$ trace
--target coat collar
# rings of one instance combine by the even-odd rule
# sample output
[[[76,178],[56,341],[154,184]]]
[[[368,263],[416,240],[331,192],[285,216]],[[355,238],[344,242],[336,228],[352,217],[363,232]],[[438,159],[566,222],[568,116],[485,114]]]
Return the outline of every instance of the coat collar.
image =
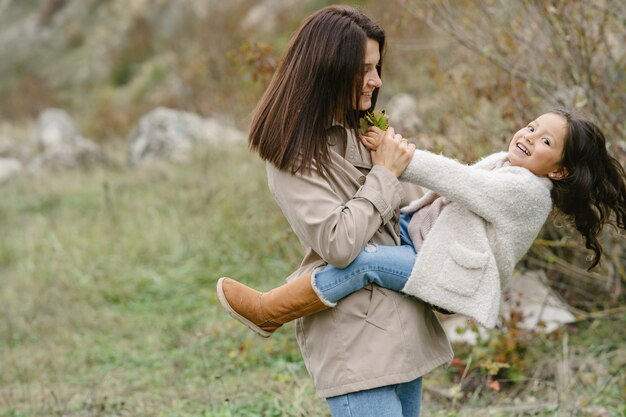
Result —
[[[340,125],[334,125],[329,130],[329,145],[332,151],[337,153],[354,166],[358,168],[370,169],[373,167],[369,150],[362,144],[358,138],[355,138],[354,134]]]

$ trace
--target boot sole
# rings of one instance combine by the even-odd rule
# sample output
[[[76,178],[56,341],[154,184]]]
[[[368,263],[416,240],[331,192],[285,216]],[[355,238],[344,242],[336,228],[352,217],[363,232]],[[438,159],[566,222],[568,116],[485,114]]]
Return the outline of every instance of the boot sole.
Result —
[[[237,320],[262,337],[267,338],[271,336],[273,332],[268,332],[262,329],[258,326],[249,320],[239,314],[231,307],[226,298],[224,294],[222,286],[225,278],[220,278],[217,283],[217,292],[218,298],[223,308],[228,312],[230,316]]]

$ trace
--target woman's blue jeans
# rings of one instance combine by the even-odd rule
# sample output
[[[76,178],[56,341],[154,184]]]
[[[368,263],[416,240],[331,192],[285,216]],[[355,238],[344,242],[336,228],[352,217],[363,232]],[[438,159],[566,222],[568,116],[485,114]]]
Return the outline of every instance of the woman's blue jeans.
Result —
[[[418,417],[420,413],[422,393],[422,378],[419,378],[414,381],[346,394],[326,399],[333,417]]]
[[[411,216],[403,213],[400,218],[400,229],[401,246],[386,246],[368,243],[364,249],[354,260],[350,265],[343,269],[328,265],[314,273],[313,284],[318,294],[323,300],[334,303],[352,293],[370,284],[375,284],[381,287],[400,292],[402,290],[411,273],[415,260],[416,252],[408,234],[408,226]]]

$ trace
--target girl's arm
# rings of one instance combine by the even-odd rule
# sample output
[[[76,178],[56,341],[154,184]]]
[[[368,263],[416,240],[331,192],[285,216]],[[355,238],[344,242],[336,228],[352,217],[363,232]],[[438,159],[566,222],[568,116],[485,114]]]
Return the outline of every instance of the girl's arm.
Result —
[[[452,201],[460,203],[475,213],[489,221],[502,216],[497,215],[505,211],[511,215],[519,214],[526,215],[544,207],[550,201],[550,186],[549,180],[537,177],[526,169],[517,167],[505,167],[494,170],[490,169],[483,169],[461,163],[453,159],[426,151],[416,150],[411,161],[399,179],[423,186]],[[504,152],[487,157],[492,164],[497,160],[502,160],[505,156]]]
[[[543,181],[525,169],[510,167],[495,171],[489,168],[483,169],[461,163],[453,159],[426,151],[416,150],[410,163],[400,177],[400,180],[417,184],[461,204],[487,220],[495,219],[503,210],[513,214],[517,213],[524,214],[544,206],[546,201],[550,201],[549,180]],[[386,132],[372,126],[362,138],[363,143],[373,152],[390,136],[399,137],[393,132]],[[492,165],[506,157],[504,153],[489,156],[478,163]],[[545,186],[538,186],[541,182]]]

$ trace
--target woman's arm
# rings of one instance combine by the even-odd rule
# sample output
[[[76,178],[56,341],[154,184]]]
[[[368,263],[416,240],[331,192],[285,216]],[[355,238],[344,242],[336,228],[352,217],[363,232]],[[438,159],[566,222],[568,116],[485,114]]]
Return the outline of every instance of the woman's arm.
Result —
[[[317,165],[313,164],[311,173],[306,175],[280,172],[275,169],[272,177],[268,166],[268,174],[271,190],[292,227],[302,242],[313,250],[327,262],[341,268],[350,264],[372,238],[380,226],[386,224],[392,217],[404,197],[404,192],[397,178],[410,161],[414,150],[414,145],[409,145],[398,138],[392,138],[379,147],[372,159],[374,165],[367,175],[363,176],[344,159],[335,153],[331,153],[332,162],[329,166],[325,177],[319,174]],[[355,184],[358,177],[360,184]]]
[[[332,170],[328,180],[321,177],[314,168],[310,175],[292,174],[278,170],[275,166],[268,164],[268,181],[270,189],[288,221],[303,244],[309,247],[328,263],[343,269],[350,264],[372,237],[380,226],[391,219],[403,196],[403,191],[397,178],[387,169],[382,166],[374,166],[365,178],[365,182],[348,201],[336,187],[341,187],[341,178],[336,182],[334,176],[338,174]]]

